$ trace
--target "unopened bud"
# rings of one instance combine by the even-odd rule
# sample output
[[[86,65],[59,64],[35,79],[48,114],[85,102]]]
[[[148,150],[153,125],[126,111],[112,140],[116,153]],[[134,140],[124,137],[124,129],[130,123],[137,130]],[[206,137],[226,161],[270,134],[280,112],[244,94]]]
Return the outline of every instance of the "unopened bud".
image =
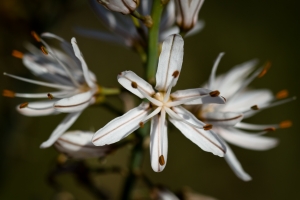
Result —
[[[119,12],[125,15],[132,13],[137,7],[139,4],[139,0],[97,0],[98,3],[102,5],[107,9],[112,11]]]

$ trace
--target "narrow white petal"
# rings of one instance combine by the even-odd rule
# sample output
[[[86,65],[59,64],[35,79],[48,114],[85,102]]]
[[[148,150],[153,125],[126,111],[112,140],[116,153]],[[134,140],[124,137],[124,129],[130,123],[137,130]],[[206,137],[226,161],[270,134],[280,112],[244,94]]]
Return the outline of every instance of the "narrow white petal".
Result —
[[[224,55],[223,51],[222,53],[219,54],[213,66],[211,74],[209,80],[208,84],[208,88],[211,89],[215,88],[214,83],[215,83],[216,73],[217,68],[221,60],[221,59]]]
[[[80,116],[81,112],[77,112],[75,113],[71,113],[67,115],[64,119],[56,128],[51,134],[48,140],[42,143],[40,147],[41,148],[46,148],[51,146],[66,130],[73,125],[73,124],[77,119]]]
[[[214,103],[219,104],[223,104],[225,103],[225,99],[221,96],[212,97],[208,94],[213,91],[212,90],[201,88],[194,88],[196,89],[179,90],[171,94],[173,101],[177,101],[186,100],[187,102],[183,104],[190,105],[201,104]],[[199,97],[198,99],[195,97]],[[190,101],[188,101],[190,99],[192,100]],[[194,100],[191,99],[196,99]]]
[[[154,95],[155,91],[154,91],[152,86],[147,82],[143,79],[141,78],[133,72],[131,71],[125,71],[118,75],[118,81],[121,85],[134,94],[141,98],[146,98],[138,89],[133,87],[133,84],[136,83],[138,87],[150,96]]]
[[[156,86],[155,88],[159,91],[167,91],[167,89],[170,85],[174,77],[173,76],[174,72],[178,71],[179,72],[178,76],[175,77],[176,81],[174,81],[172,86],[176,85],[181,70],[183,58],[183,48],[184,42],[181,36],[176,34],[177,35],[170,35],[164,42],[162,46],[162,50],[159,59],[157,71],[156,76]]]
[[[140,127],[140,122],[142,122],[145,117],[151,112],[150,105],[149,103],[142,103],[137,107],[129,111],[123,115],[111,121],[102,128],[95,133],[93,137],[92,142],[97,146],[102,146],[107,144],[111,144],[117,142],[131,133]]]
[[[230,145],[226,145],[226,152],[225,157],[224,157],[226,161],[236,175],[237,176],[244,181],[248,181],[252,180],[251,176],[245,172],[240,163],[229,146]]]
[[[266,150],[270,149],[274,147],[278,144],[278,140],[275,138],[268,137],[257,135],[253,135],[234,128],[222,128],[218,127],[218,134],[224,139],[230,143],[243,148],[248,149],[261,151],[262,150]]]
[[[259,131],[264,130],[270,128],[277,128],[280,126],[277,124],[268,124],[260,125],[247,123],[243,122],[240,122],[236,124],[235,127],[236,128],[238,128],[250,130],[261,130]]]
[[[63,98],[67,96],[74,95],[75,91],[54,91],[56,92],[40,93],[14,93],[15,97],[28,98],[48,98],[48,94],[50,93],[54,98]]]
[[[165,167],[167,162],[168,144],[167,126],[167,122],[165,118],[165,112],[166,111],[162,110],[161,115],[157,115],[153,117],[151,121],[150,140],[150,151],[151,163],[152,169],[156,172],[161,172]]]
[[[205,122],[218,126],[233,126],[240,122],[243,118],[243,113],[224,112],[213,112],[209,113],[209,112],[202,116],[205,120]]]
[[[56,101],[38,101],[36,102],[30,102],[27,107],[23,108],[20,108],[20,105],[17,106],[16,109],[19,113],[24,115],[27,116],[43,116],[56,114],[60,113],[54,109],[54,106],[53,106]]]
[[[69,98],[65,98],[58,101],[54,104],[55,109],[60,112],[67,112],[65,113],[73,112],[77,112],[81,111],[87,107],[90,103],[91,100],[93,96],[93,93],[90,91],[88,91],[83,93],[75,95]]]

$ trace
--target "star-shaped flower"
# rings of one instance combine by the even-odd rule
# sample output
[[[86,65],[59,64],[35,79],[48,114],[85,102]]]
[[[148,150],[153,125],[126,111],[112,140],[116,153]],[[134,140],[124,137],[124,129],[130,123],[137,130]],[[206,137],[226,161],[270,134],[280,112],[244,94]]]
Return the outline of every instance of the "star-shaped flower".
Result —
[[[140,127],[143,127],[146,122],[151,119],[150,142],[151,165],[154,171],[159,172],[163,170],[166,165],[167,159],[168,143],[167,124],[166,115],[169,114],[169,121],[175,125],[185,136],[205,151],[211,152],[216,155],[220,156],[224,156],[226,150],[224,146],[217,136],[212,132],[208,130],[212,129],[210,124],[206,124],[200,121],[191,113],[180,105],[185,104],[218,103],[224,104],[225,100],[219,96],[219,92],[200,88],[177,91],[171,94],[171,90],[176,84],[180,74],[183,58],[183,38],[179,35],[170,35],[163,44],[161,53],[159,59],[158,67],[156,75],[156,86],[154,91],[152,86],[134,73],[130,71],[125,71],[118,75],[118,81],[121,85],[134,94],[143,99],[146,99],[150,102],[143,102],[137,107],[129,111],[122,116],[115,119],[110,122],[105,126],[96,132],[92,140],[95,145],[100,146],[117,142],[131,133]]]

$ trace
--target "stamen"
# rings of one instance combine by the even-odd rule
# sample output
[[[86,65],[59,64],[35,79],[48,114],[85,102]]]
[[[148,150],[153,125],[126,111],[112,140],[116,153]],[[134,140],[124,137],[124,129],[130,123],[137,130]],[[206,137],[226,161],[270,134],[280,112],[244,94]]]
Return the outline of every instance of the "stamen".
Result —
[[[177,106],[183,104],[199,99],[205,97],[206,97],[210,94],[205,94],[207,95],[196,96],[196,97],[181,99],[183,100],[174,101],[166,103],[166,106],[171,107]]]
[[[271,66],[271,62],[269,61],[268,60],[264,66],[264,68],[257,77],[260,78],[264,76],[270,68]]]
[[[15,92],[8,90],[3,90],[2,96],[3,94],[3,96],[12,98],[15,97]]]
[[[175,81],[177,80],[175,79],[176,77],[174,77],[180,75],[178,71],[175,71],[172,76],[175,78],[171,78],[173,79],[172,80],[168,88],[167,87],[167,92],[165,93],[163,102],[166,103],[169,99],[172,87],[173,87]],[[178,72],[178,73],[177,73],[175,72]],[[175,76],[173,75],[175,74]]]
[[[280,128],[288,128],[292,126],[292,122],[288,120],[284,121],[282,121],[279,125]]]
[[[212,97],[216,97],[220,95],[220,92],[217,90],[211,92],[208,94]]]
[[[259,107],[256,105],[254,105],[250,108],[253,110],[259,110]]]
[[[144,124],[147,120],[151,118],[157,114],[161,111],[162,107],[157,107],[154,111],[144,118],[142,122],[141,121],[139,125],[141,126],[139,127],[143,127],[141,125],[141,122],[144,126]]]
[[[159,107],[163,105],[163,103],[162,102],[157,100],[158,99],[155,99],[150,96],[148,96],[150,95],[142,90],[144,89],[140,89],[138,86],[137,88],[142,94],[146,98],[152,103]]]
[[[213,126],[211,124],[207,124],[203,126],[204,131],[205,130],[209,130],[212,129]]]
[[[162,154],[159,158],[159,163],[162,167],[165,163],[165,160],[163,155]]]
[[[143,128],[144,127],[144,123],[142,122],[139,123],[140,128]]]
[[[48,50],[43,46],[40,47],[40,48],[42,52],[46,55],[48,55]]]
[[[215,82],[216,73],[217,69],[222,57],[224,56],[224,55],[223,51],[222,53],[220,53],[214,63],[210,76],[208,84],[208,88],[207,86],[208,89],[213,89],[214,85],[213,85]]]
[[[282,90],[280,91],[276,94],[276,98],[279,99],[283,99],[287,97],[288,95],[288,91],[286,90]]]
[[[31,31],[31,34],[36,41],[39,42],[41,41],[40,38],[35,31]]]
[[[171,75],[175,78],[177,78],[179,74],[179,71],[177,70]]]
[[[47,95],[49,99],[53,99],[54,98],[52,94],[50,93],[47,94]]]
[[[132,81],[131,85],[133,88],[137,88],[138,86],[136,82]]]
[[[24,54],[22,52],[15,50],[12,51],[12,56],[14,56],[14,57],[22,59]]]
[[[28,102],[27,102],[20,104],[19,108],[22,109],[22,108],[26,108],[28,106]]]
[[[273,127],[269,127],[271,128],[267,128],[263,131],[271,132],[277,130]]]

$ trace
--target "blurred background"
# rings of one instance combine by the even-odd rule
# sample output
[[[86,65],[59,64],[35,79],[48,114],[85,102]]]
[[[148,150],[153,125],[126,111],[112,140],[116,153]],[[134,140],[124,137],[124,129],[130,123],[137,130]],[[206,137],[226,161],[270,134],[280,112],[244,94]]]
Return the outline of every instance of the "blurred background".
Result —
[[[299,2],[295,0],[279,1],[280,0],[250,1],[228,0],[211,0],[205,2],[200,12],[200,19],[204,20],[206,25],[202,32],[186,39],[182,74],[175,89],[193,88],[202,85],[208,78],[214,60],[221,51],[226,53],[219,66],[218,73],[224,73],[234,66],[250,59],[258,58],[262,64],[266,61],[272,61],[272,66],[266,76],[251,83],[252,88],[268,88],[275,93],[286,88],[292,96],[300,97],[299,64],[300,41]],[[293,120],[292,128],[278,130],[267,135],[280,139],[279,146],[268,151],[258,152],[247,150],[232,146],[233,150],[245,169],[254,179],[248,183],[238,179],[224,160],[203,151],[193,144],[174,128],[169,131],[169,144],[168,165],[162,173],[153,172],[150,165],[149,152],[145,153],[143,168],[153,183],[167,185],[172,191],[178,191],[187,186],[198,192],[223,200],[242,199],[299,199],[300,157],[299,110],[299,101],[292,102],[261,112],[247,121],[256,123],[267,124],[278,123],[286,119]],[[24,42],[34,42],[30,35],[30,31],[35,30],[38,34],[47,31],[59,35],[67,40],[75,36],[89,66],[98,78],[98,83],[107,86],[119,86],[116,77],[119,72],[130,69],[140,75],[144,73],[138,55],[126,48],[112,44],[83,37],[75,33],[74,29],[79,26],[94,29],[103,28],[85,0],[46,0],[42,1],[0,0],[0,62],[1,72],[6,72],[29,78],[34,78],[22,64],[21,60],[10,56],[13,49],[25,52]],[[68,195],[81,199],[91,200],[95,198],[69,174],[64,174],[57,177],[57,182],[62,185],[64,193],[59,194],[49,185],[48,174],[55,166],[58,153],[54,148],[40,149],[39,145],[46,139],[59,122],[63,119],[64,115],[29,118],[16,113],[15,106],[27,99],[0,97],[0,121],[0,199],[68,199]],[[87,109],[70,130],[80,129],[96,131],[116,116],[101,107]],[[115,200],[119,197],[124,177],[118,174],[93,174],[92,179],[98,187],[112,194]],[[39,92],[41,88],[2,76],[0,80],[0,90],[8,89],[20,92]],[[93,160],[89,162],[104,166],[120,165],[126,167],[130,149],[125,147],[100,162]]]

